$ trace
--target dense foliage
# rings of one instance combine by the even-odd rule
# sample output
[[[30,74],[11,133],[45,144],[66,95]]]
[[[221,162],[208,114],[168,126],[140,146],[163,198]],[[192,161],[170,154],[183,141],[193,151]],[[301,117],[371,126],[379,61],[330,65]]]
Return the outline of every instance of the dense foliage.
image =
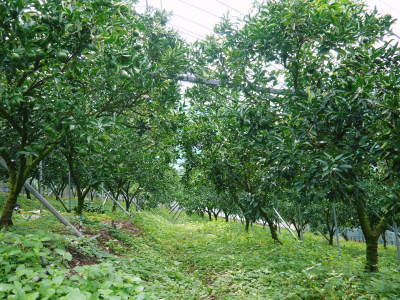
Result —
[[[0,298],[23,299],[198,299],[206,298],[331,299],[395,299],[400,293],[393,248],[380,250],[379,241],[390,230],[395,233],[400,220],[400,82],[400,51],[392,36],[393,17],[371,10],[359,0],[271,0],[256,5],[256,9],[238,24],[227,18],[216,26],[213,34],[193,44],[187,44],[168,25],[168,13],[155,10],[135,11],[132,1],[101,0],[17,1],[0,0],[0,181],[7,182],[7,197],[0,197]],[[46,212],[41,211],[23,185],[27,182],[33,185],[88,238],[73,238]],[[362,230],[365,244],[350,243],[346,234],[349,229]],[[332,247],[335,235],[340,251]],[[181,85],[185,78],[194,84]],[[368,274],[378,271],[378,257],[381,274]],[[18,201],[23,210],[15,210]],[[30,201],[20,197],[25,192]]]
[[[272,236],[278,241],[276,234],[276,224],[281,221],[275,210],[280,210],[298,232],[299,238],[307,225],[328,235],[331,244],[336,225],[333,219],[334,207],[348,207],[345,211],[338,209],[340,227],[361,227],[366,240],[367,270],[375,272],[378,268],[377,242],[389,223],[398,218],[399,186],[397,177],[398,153],[392,142],[398,129],[397,106],[399,102],[399,88],[398,77],[400,57],[398,47],[391,38],[391,26],[394,21],[389,15],[382,16],[376,11],[368,11],[365,5],[357,1],[316,1],[286,0],[268,2],[260,6],[257,12],[245,19],[245,24],[242,28],[226,19],[217,26],[215,35],[195,45],[192,51],[195,59],[193,70],[219,82],[218,86],[195,86],[186,93],[193,103],[187,107],[187,123],[182,134],[182,150],[185,154],[187,177],[205,176],[220,197],[228,194],[248,227],[249,223],[263,218],[269,224]],[[383,188],[385,192],[378,197],[374,191]]]
[[[7,165],[7,169],[10,192],[0,218],[0,226],[12,225],[12,213],[18,196],[28,178],[33,177],[49,186],[53,193],[61,195],[70,174],[77,198],[76,213],[81,214],[86,196],[108,183],[120,180],[109,175],[122,172],[117,167],[124,168],[124,191],[129,190],[128,185],[136,184],[142,193],[145,188],[148,197],[163,187],[161,183],[157,188],[148,184],[153,174],[149,172],[137,182],[128,177],[139,171],[138,165],[147,170],[160,167],[173,176],[171,165],[174,149],[175,111],[180,97],[178,83],[169,79],[185,70],[184,46],[175,33],[165,27],[166,17],[161,11],[143,15],[137,14],[129,4],[110,0],[45,2],[27,1],[1,1],[2,24],[0,28],[1,46],[0,51],[1,73],[0,82],[1,88],[0,119],[1,133],[0,155]],[[132,201],[131,197],[126,200],[128,209]],[[149,163],[143,164],[146,159]]]
[[[380,298],[396,299],[400,287],[393,248],[383,251],[381,255],[381,272],[376,274],[363,273],[361,269],[363,262],[362,243],[346,242],[341,258],[337,256],[337,252],[318,236],[306,233],[303,243],[294,243],[288,234],[281,233],[282,245],[278,245],[266,235],[262,226],[254,225],[249,233],[244,233],[241,223],[221,220],[210,222],[199,217],[182,215],[176,219],[165,210],[159,209],[137,215],[131,220],[136,227],[114,228],[109,224],[111,219],[120,224],[127,224],[126,218],[107,209],[109,213],[103,214],[88,213],[84,223],[87,239],[79,239],[64,234],[66,230],[47,213],[34,220],[26,220],[22,214],[16,215],[14,232],[0,232],[0,267],[5,271],[0,274],[0,297],[32,299],[108,299],[112,297],[120,299],[192,299],[207,298],[258,299],[329,298],[333,299]],[[28,206],[31,202],[20,198],[22,206]],[[49,226],[55,233],[48,234]],[[79,220],[70,216],[75,223]]]

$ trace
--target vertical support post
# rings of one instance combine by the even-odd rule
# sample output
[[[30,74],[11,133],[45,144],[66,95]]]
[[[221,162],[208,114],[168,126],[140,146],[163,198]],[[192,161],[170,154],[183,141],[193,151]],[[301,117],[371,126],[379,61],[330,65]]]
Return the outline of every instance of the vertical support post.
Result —
[[[68,189],[69,209],[72,210],[72,201],[71,197],[72,199],[71,186],[71,174],[69,170],[68,172]]]
[[[302,221],[301,212],[300,205],[298,202],[297,206],[298,220],[300,231],[300,240],[304,241],[302,240],[304,240],[302,226],[301,227]]]
[[[338,223],[337,221],[336,208],[334,203],[332,203],[333,215],[334,218],[335,232],[338,248],[338,254],[340,257],[341,253],[341,249],[339,235]]]
[[[38,187],[38,191],[39,193],[43,193],[42,187],[43,175],[43,166],[42,161],[40,161],[39,166],[39,176]]]
[[[400,245],[399,232],[396,221],[393,220],[393,227],[395,236],[395,240],[397,251],[397,257],[399,264],[400,262]]]

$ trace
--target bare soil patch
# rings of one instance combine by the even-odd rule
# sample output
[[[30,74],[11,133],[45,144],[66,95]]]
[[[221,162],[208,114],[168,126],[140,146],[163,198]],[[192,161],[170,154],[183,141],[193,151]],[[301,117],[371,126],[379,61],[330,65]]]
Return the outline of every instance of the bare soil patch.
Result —
[[[89,256],[81,253],[76,250],[75,248],[67,246],[66,249],[72,256],[72,260],[68,262],[68,266],[72,269],[77,266],[81,266],[98,264],[99,260],[95,257]]]
[[[142,230],[136,227],[129,221],[116,221],[112,222],[112,220],[106,220],[102,222],[102,223],[109,226],[113,226],[113,223],[115,227],[119,229],[123,229],[129,231],[135,235],[140,235],[142,234]]]

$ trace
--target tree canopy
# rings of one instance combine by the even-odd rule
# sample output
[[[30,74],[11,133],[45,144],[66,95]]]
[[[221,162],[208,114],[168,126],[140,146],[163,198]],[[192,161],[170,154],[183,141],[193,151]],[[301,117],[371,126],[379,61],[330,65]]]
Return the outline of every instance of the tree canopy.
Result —
[[[216,26],[214,34],[193,44],[185,43],[168,25],[168,15],[161,11],[136,12],[130,3],[108,0],[46,1],[0,1],[0,156],[5,161],[10,190],[0,218],[0,227],[11,226],[13,209],[26,180],[34,178],[43,182],[61,202],[64,190],[71,181],[77,199],[76,214],[83,215],[86,197],[93,192],[109,194],[115,203],[124,202],[127,211],[133,206],[138,210],[163,205],[177,206],[191,213],[208,214],[210,219],[221,215],[242,218],[247,232],[251,224],[261,222],[269,227],[273,240],[279,244],[278,229],[286,219],[296,229],[299,240],[306,229],[324,234],[332,245],[334,233],[352,227],[360,227],[366,239],[366,271],[378,271],[378,239],[399,215],[400,125],[400,54],[398,44],[393,41],[391,29],[395,19],[388,15],[381,15],[358,0],[273,0],[259,4],[256,11],[243,19],[243,26],[225,18]],[[179,82],[189,75],[196,78],[191,86],[184,86]]]

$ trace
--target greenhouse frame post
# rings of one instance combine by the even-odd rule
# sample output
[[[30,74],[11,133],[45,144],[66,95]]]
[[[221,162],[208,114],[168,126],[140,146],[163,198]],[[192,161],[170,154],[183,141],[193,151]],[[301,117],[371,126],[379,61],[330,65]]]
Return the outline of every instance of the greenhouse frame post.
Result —
[[[341,248],[340,243],[339,232],[337,218],[336,211],[336,207],[334,203],[332,203],[333,214],[335,229],[335,233],[337,242],[338,250],[338,254],[340,257],[341,253]]]
[[[393,226],[395,237],[395,242],[397,250],[397,259],[400,264],[400,243],[398,227],[396,221],[393,220]]]
[[[72,201],[71,197],[72,199],[71,184],[71,173],[72,172],[68,171],[68,195],[69,205],[69,209],[72,210]]]
[[[297,203],[297,210],[298,216],[298,220],[300,231],[300,240],[304,241],[304,234],[302,228],[302,219],[303,221],[301,210],[300,205],[301,204]]]

